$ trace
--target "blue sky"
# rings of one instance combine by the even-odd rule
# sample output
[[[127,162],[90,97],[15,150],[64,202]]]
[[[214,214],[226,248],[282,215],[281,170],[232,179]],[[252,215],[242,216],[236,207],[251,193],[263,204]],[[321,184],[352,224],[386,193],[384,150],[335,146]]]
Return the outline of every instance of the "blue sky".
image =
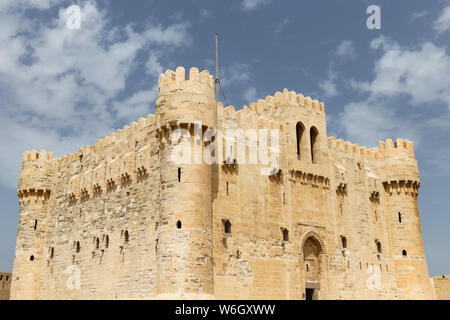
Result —
[[[19,210],[16,189],[22,154],[25,150],[40,149],[53,150],[58,156],[73,152],[124,125],[154,111],[158,74],[169,68],[174,69],[179,65],[214,71],[214,32],[220,32],[221,81],[229,103],[238,107],[286,88],[325,101],[328,134],[370,147],[387,138],[408,138],[413,140],[421,172],[421,184],[419,202],[426,254],[431,275],[450,274],[450,252],[447,245],[450,241],[450,217],[448,210],[450,165],[450,1],[391,0],[387,1],[335,0],[286,1],[262,0],[211,1],[199,0],[185,1],[53,0],[0,0],[0,146],[2,151],[0,155],[0,271],[12,271]],[[366,26],[368,5],[378,5],[381,9],[381,30],[369,30]],[[81,29],[68,31],[66,8],[73,4],[81,8]]]

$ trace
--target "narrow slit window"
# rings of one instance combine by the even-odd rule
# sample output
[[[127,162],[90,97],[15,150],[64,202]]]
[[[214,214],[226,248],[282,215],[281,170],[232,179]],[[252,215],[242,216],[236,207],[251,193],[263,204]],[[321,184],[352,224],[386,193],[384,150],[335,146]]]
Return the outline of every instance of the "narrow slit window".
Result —
[[[106,235],[105,246],[105,248],[108,248],[109,246],[109,237],[110,236]]]
[[[376,241],[377,251],[378,253],[382,253],[382,246],[380,242],[378,241]]]
[[[76,243],[76,253],[79,253],[81,248],[80,247],[80,243],[78,240]]]
[[[181,182],[181,168],[178,168],[178,182]]]
[[[34,230],[36,230],[37,229],[38,221],[39,220],[35,220],[34,223]]]
[[[289,241],[289,230],[285,228],[282,230],[283,237],[283,241]]]
[[[345,236],[342,236],[341,238],[342,248],[347,248],[347,240]]]
[[[402,223],[402,215],[399,211],[398,213],[398,219],[399,223]]]
[[[229,220],[225,220],[227,221],[224,221],[224,233],[227,234],[231,234],[231,224]]]
[[[229,194],[229,184],[230,183],[226,182],[226,191],[227,197]]]

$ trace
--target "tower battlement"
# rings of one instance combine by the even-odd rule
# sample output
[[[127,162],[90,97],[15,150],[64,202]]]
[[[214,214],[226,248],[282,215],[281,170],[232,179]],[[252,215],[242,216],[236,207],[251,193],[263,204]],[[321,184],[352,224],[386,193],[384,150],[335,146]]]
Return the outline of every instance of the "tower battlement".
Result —
[[[18,194],[21,204],[28,203],[33,195],[36,201],[40,200],[45,201],[49,196],[50,192],[52,189],[51,179],[54,171],[54,167],[53,152],[47,153],[46,149],[39,152],[35,150],[24,152],[22,159],[22,168],[19,176],[18,189]]]
[[[31,151],[27,151],[23,153],[22,161],[24,162],[40,160],[41,161],[52,160],[53,158],[53,152],[47,153],[47,151],[45,150],[40,150],[40,152],[36,151],[37,150],[33,150]]]
[[[191,90],[197,89],[201,91],[199,93],[205,89],[214,89],[214,78],[207,69],[201,72],[200,73],[198,68],[194,67],[190,69],[188,74],[188,78],[186,78],[186,71],[184,67],[180,66],[174,71],[169,69],[159,76],[159,87],[158,92],[160,96],[177,89],[180,90],[188,88]]]
[[[395,140],[395,144],[389,137],[386,141],[379,141],[379,147],[368,148],[342,139],[337,139],[333,136],[327,137],[328,143],[328,147],[339,152],[343,153],[351,158],[365,160],[374,160],[376,161],[384,159],[394,158],[399,159],[395,156],[403,155],[408,158],[415,159],[413,142],[408,139],[403,139],[399,138]]]

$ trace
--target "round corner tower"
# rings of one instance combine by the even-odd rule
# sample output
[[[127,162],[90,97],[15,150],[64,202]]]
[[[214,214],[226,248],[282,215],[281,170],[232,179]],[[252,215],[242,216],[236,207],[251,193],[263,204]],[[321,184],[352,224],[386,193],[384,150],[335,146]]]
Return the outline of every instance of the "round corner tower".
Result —
[[[384,187],[391,246],[391,253],[394,261],[397,277],[397,286],[399,299],[430,299],[433,295],[432,289],[430,285],[421,229],[417,198],[420,185],[418,165],[414,155],[413,143],[408,140],[397,139],[394,143],[390,138],[385,143],[380,141],[380,150],[383,155],[383,183]]]
[[[20,208],[20,213],[13,272],[13,278],[11,288],[11,299],[38,299],[41,282],[41,272],[46,260],[45,249],[48,215],[50,211],[51,180],[54,173],[54,168],[55,164],[52,153],[47,154],[46,150],[34,151],[24,153],[19,179],[18,188],[18,192]]]
[[[182,160],[176,158],[176,147],[181,141],[192,150],[203,150],[203,134],[208,129],[216,127],[217,111],[214,95],[214,80],[207,70],[200,73],[197,68],[191,68],[187,80],[184,67],[178,67],[175,72],[170,69],[159,77],[159,95],[156,103],[155,120],[159,144],[160,180],[160,196],[159,219],[157,233],[158,285],[158,298],[213,298],[212,233],[212,201],[211,196],[212,166],[203,162],[203,158],[195,158],[194,151],[183,155]],[[176,134],[176,129],[183,133],[182,137]]]

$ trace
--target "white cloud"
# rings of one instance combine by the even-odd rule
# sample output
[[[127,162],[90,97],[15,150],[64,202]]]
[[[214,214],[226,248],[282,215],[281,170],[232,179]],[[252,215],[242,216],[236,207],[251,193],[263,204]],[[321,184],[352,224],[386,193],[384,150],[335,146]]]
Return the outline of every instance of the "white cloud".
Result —
[[[373,80],[366,82],[353,82],[353,87],[369,94],[366,100],[348,103],[340,117],[340,122],[343,130],[349,138],[359,143],[375,145],[378,139],[393,138],[400,137],[414,139],[416,146],[420,143],[421,137],[425,136],[430,124],[434,124],[438,129],[448,123],[450,108],[450,57],[444,48],[440,48],[429,42],[423,43],[419,48],[404,48],[390,39],[381,36],[372,41],[371,48],[375,50],[381,50],[381,57],[375,62]],[[403,108],[407,108],[408,104],[425,108],[430,108],[429,117],[416,112],[416,116],[421,118],[420,122],[414,118],[413,111],[407,113],[398,106],[399,97],[403,100]],[[417,112],[422,112],[421,108]]]
[[[335,72],[330,68],[328,74],[328,79],[324,80],[323,82],[319,83],[319,87],[323,90],[324,95],[328,98],[334,97],[334,96],[338,95],[338,91],[335,82],[337,76]]]
[[[3,0],[0,7],[0,98],[2,102],[0,110],[0,134],[3,138],[3,147],[9,151],[0,155],[0,184],[15,188],[22,153],[26,150],[46,148],[54,151],[59,155],[77,151],[78,147],[94,143],[99,138],[114,130],[117,123],[134,121],[150,112],[157,95],[157,75],[153,76],[147,87],[125,95],[124,91],[129,77],[140,64],[152,75],[163,71],[159,52],[171,53],[176,48],[189,45],[192,41],[188,33],[189,24],[177,23],[170,25],[148,24],[143,32],[137,32],[132,24],[119,29],[111,25],[106,11],[100,10],[94,0],[79,1],[82,17],[81,30],[70,30],[66,28],[66,10],[61,8],[57,16],[50,20],[29,18],[23,8],[32,8],[42,10],[53,8],[58,1],[48,0],[44,1],[24,0],[17,1]],[[138,61],[137,56],[141,51],[148,61]]]
[[[244,92],[243,97],[247,103],[254,102],[258,101],[257,100],[257,92],[256,88],[252,87],[250,87]]]
[[[450,30],[450,5],[443,9],[439,17],[435,22],[434,25],[434,29],[439,33],[443,33],[449,30]]]
[[[281,21],[277,23],[274,29],[274,34],[276,35],[280,35],[288,23],[289,24],[291,22],[289,18],[287,17]]]
[[[160,59],[160,55],[156,52],[152,52],[149,56],[149,57],[145,66],[146,68],[146,73],[156,77],[160,74],[163,73],[163,68],[159,60]]]
[[[413,139],[416,144],[419,144],[420,135],[418,132],[419,127],[413,125],[410,121],[398,117],[393,109],[385,105],[382,100],[373,99],[369,99],[364,101],[352,102],[346,105],[343,112],[339,116],[341,128],[345,131],[347,137],[352,141],[357,142],[362,145],[371,146],[378,146],[377,141],[389,138],[395,138],[400,137]]]
[[[254,10],[258,7],[265,5],[266,5],[272,1],[270,0],[243,0],[242,5],[244,11],[250,11]]]
[[[424,10],[422,11],[416,12],[411,15],[411,19],[409,20],[413,21],[417,20],[429,15],[430,13],[428,11]]]
[[[123,101],[114,103],[114,108],[117,112],[117,116],[120,118],[135,119],[137,120],[140,117],[144,117],[149,113],[152,108],[152,103],[156,100],[158,92],[158,86],[156,83],[151,90],[142,90],[138,92],[132,96],[128,98]]]
[[[355,57],[356,55],[356,49],[354,44],[353,41],[347,40],[342,40],[338,46],[337,45],[336,53],[338,56],[347,57]]]
[[[418,50],[412,50],[400,47],[399,45],[384,37],[380,37],[373,40],[371,44],[371,48],[383,50],[383,54],[380,59],[376,62],[374,70],[375,78],[371,83],[363,82],[355,85],[361,89],[369,92],[373,95],[381,95],[391,97],[401,94],[405,94],[410,98],[413,105],[419,105],[423,103],[436,102],[446,103],[450,107],[450,65],[450,57],[446,52],[445,48],[441,48],[436,46],[430,42],[423,43]]]
[[[200,10],[200,19],[199,17],[200,22],[202,22],[206,20],[211,18],[212,16],[212,12],[209,10],[204,8]]]
[[[227,86],[241,83],[249,80],[250,78],[249,65],[244,63],[234,62],[227,67],[220,71],[221,72],[220,77],[220,81],[222,85]]]

